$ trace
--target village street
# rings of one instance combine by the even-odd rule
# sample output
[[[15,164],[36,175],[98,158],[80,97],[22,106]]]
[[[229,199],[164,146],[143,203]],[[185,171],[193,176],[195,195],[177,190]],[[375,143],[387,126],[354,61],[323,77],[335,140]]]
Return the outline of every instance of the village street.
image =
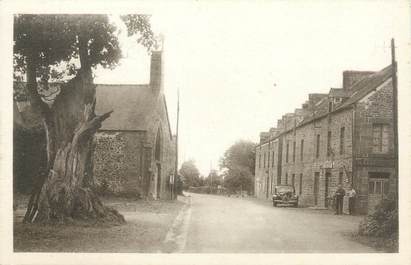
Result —
[[[151,6],[148,14],[143,5],[127,2],[131,5],[109,5],[103,9],[111,12],[93,12],[102,5],[90,5],[92,12],[52,12],[58,5],[43,8],[0,8],[12,46],[8,55],[10,80],[3,85],[7,103],[0,119],[0,127],[9,133],[0,135],[0,142],[5,143],[0,161],[2,177],[0,200],[7,202],[0,238],[6,239],[0,245],[0,264],[57,263],[53,260],[42,262],[25,256],[25,252],[42,253],[149,253],[160,257],[186,256],[190,265],[198,264],[196,253],[401,253],[399,245],[408,229],[400,212],[399,193],[404,187],[402,180],[409,172],[399,165],[408,164],[399,150],[408,150],[401,144],[408,134],[400,122],[407,112],[399,100],[407,98],[408,47],[407,32],[399,29],[408,23],[407,4],[363,3],[359,5],[314,3],[308,5],[266,1],[257,4],[226,1],[223,5],[203,3],[213,1],[187,1],[183,3]],[[79,263],[89,263],[80,255]]]
[[[60,251],[79,252],[150,252],[177,253],[181,252],[192,253],[196,252],[205,253],[272,253],[349,252],[374,252],[375,250],[352,240],[350,233],[355,232],[362,217],[356,216],[337,216],[327,211],[298,208],[272,207],[270,201],[259,200],[251,197],[243,198],[191,193],[186,193],[185,197],[179,196],[178,201],[135,201],[117,198],[104,199],[105,204],[114,207],[124,215],[127,223],[123,225],[106,227],[102,226],[45,226],[33,224],[21,224],[27,201],[21,201],[15,213],[14,233],[15,251],[56,252]]]
[[[315,252],[374,252],[374,250],[351,240],[349,234],[357,229],[361,217],[355,216],[336,216],[331,213],[320,210],[313,210],[305,208],[274,208],[269,201],[260,201],[253,199],[200,194],[189,194],[190,207],[185,208],[184,218],[181,222],[180,234],[175,236],[177,242],[175,252],[199,252],[214,253],[231,252],[254,253],[259,252],[263,253],[300,252],[306,253]]]

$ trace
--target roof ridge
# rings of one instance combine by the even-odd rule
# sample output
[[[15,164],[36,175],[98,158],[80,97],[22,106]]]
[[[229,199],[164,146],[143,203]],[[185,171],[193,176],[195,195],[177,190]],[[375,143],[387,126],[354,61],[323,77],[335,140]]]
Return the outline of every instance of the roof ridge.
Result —
[[[348,90],[353,92],[349,96],[346,101],[333,110],[332,109],[332,113],[342,110],[350,106],[354,103],[360,100],[370,92],[383,84],[392,77],[392,73],[388,71],[392,69],[391,63],[389,65],[378,71],[374,71],[373,73],[362,78],[352,85]],[[312,111],[312,115],[302,120],[296,127],[299,127],[326,116],[328,113],[321,113],[321,107],[325,107],[325,99],[323,98],[314,105],[314,109]],[[290,130],[286,130],[280,133],[281,134]],[[330,93],[325,94],[330,96]]]

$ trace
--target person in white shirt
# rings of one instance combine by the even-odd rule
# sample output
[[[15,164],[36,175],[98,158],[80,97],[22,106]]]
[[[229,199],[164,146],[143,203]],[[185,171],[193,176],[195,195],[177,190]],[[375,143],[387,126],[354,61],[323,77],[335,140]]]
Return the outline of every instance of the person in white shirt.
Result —
[[[354,214],[355,203],[356,193],[355,189],[352,186],[347,193],[349,201],[349,214],[352,215]]]

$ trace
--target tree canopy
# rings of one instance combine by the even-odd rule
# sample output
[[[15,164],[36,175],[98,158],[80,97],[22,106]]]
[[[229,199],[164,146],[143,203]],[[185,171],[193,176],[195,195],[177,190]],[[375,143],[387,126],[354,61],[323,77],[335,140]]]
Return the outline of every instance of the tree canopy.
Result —
[[[244,190],[249,192],[253,191],[254,176],[255,162],[255,143],[248,141],[243,140],[239,140],[226,150],[223,156],[220,161],[220,167],[223,172],[224,178],[224,186],[230,190],[235,191]]]
[[[14,16],[14,63],[16,78],[27,72],[27,59],[32,58],[34,66],[37,70],[37,77],[46,82],[50,78],[59,79],[65,74],[74,75],[78,69],[78,64],[76,65],[76,60],[81,62],[81,67],[94,67],[98,65],[109,69],[117,66],[122,54],[119,43],[119,32],[117,26],[110,20],[108,15],[95,14],[89,15],[48,15],[24,14]],[[137,41],[149,50],[153,48],[156,42],[149,21],[149,15],[120,15],[121,20],[125,23],[129,35],[139,34]]]
[[[191,186],[195,187],[200,186],[202,185],[202,181],[200,177],[200,173],[195,164],[195,160],[190,160],[183,162],[179,171],[179,173],[182,177],[184,185],[183,185],[185,189],[189,188]]]
[[[204,183],[209,186],[212,187],[216,187],[222,184],[222,176],[218,174],[217,170],[213,169],[211,169],[207,177],[204,179]]]

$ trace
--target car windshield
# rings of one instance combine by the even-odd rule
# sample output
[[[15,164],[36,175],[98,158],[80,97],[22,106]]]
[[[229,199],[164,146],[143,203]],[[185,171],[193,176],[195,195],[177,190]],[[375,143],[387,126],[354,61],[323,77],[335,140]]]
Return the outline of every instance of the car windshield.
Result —
[[[280,186],[276,187],[277,192],[281,193],[286,192],[293,192],[293,187],[291,186]]]

